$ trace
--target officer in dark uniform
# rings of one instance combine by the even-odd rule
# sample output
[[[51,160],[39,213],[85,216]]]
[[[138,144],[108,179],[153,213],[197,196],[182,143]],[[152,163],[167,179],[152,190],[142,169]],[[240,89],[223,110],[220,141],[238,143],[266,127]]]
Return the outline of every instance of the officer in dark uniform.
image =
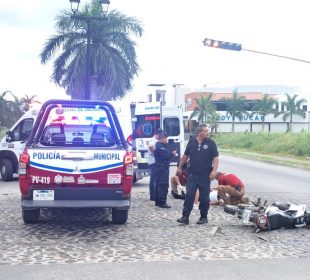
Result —
[[[161,208],[172,208],[167,203],[167,196],[169,185],[169,170],[171,159],[177,155],[176,150],[172,151],[168,150],[167,139],[168,135],[163,132],[159,134],[159,140],[156,144],[156,147],[154,153],[155,160],[156,184],[156,189],[155,187],[156,192],[155,205]]]
[[[192,210],[197,189],[199,189],[199,201],[200,199],[199,208],[201,217],[197,222],[197,224],[204,224],[208,222],[207,216],[209,208],[210,181],[216,178],[217,170],[219,162],[217,146],[213,140],[208,137],[208,127],[204,124],[199,125],[196,137],[192,137],[188,143],[184,154],[181,159],[176,172],[181,173],[181,166],[190,159],[190,174],[186,189],[186,194],[183,208],[182,217],[176,221],[183,224],[189,224],[189,217]]]

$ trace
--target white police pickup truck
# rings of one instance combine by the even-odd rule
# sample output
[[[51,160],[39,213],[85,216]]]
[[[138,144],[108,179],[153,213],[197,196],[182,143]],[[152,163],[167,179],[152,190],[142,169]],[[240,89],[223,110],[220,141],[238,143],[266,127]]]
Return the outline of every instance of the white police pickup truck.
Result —
[[[35,107],[26,112],[23,116],[19,118],[9,131],[7,131],[5,137],[2,138],[0,142],[0,173],[2,181],[10,181],[14,179],[14,174],[18,174],[18,162],[19,158],[25,147],[26,142],[31,132],[34,123],[38,115],[40,107]],[[126,106],[119,106],[118,102],[113,102],[109,101],[114,107],[119,120],[125,137],[130,147],[133,145],[129,139],[132,133],[130,117],[128,114]],[[134,170],[133,183],[143,178],[142,173],[138,169],[136,159],[134,156]]]
[[[13,126],[6,134],[0,142],[0,171],[1,177],[3,181],[10,181],[13,179],[13,175],[18,173],[18,162],[20,155],[23,151],[27,140],[30,134],[33,127],[34,121],[36,120],[39,110],[33,108],[24,114]]]
[[[40,208],[112,208],[112,222],[120,224],[126,223],[130,206],[130,200],[133,177],[133,158],[125,139],[113,106],[109,102],[95,101],[49,100],[42,105],[19,161],[19,183],[21,194],[21,204],[24,223],[34,223],[39,222]]]

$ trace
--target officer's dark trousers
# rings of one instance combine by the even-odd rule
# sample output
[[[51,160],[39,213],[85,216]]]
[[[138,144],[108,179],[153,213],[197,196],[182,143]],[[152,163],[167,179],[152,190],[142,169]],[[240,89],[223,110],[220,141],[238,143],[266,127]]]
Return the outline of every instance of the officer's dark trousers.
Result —
[[[151,164],[150,166],[149,164],[150,173],[149,188],[150,200],[155,201],[156,199],[156,189],[155,191],[156,185],[156,171],[155,164]]]
[[[189,177],[188,182],[186,188],[186,194],[184,203],[183,207],[183,211],[182,215],[185,217],[189,217],[193,207],[195,196],[197,189],[199,189],[199,205],[200,215],[203,217],[207,217],[208,212],[209,208],[209,203],[210,183],[210,179],[205,175],[192,175],[192,173]]]
[[[163,166],[159,168],[156,168],[156,188],[155,186],[156,194],[156,204],[158,205],[162,205],[166,204],[167,196],[169,185],[169,166]]]

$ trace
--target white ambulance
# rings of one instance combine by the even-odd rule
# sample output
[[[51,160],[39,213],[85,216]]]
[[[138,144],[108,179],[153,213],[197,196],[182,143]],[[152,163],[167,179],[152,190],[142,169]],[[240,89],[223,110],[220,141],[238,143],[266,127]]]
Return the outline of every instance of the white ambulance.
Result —
[[[137,161],[139,170],[145,170],[144,174],[148,174],[148,145],[156,129],[161,128],[168,134],[168,145],[170,150],[177,150],[178,157],[174,158],[172,163],[176,164],[184,152],[184,136],[183,113],[181,105],[160,106],[160,102],[155,102],[149,103],[139,103],[135,104],[134,109],[135,125],[133,135],[135,145]]]

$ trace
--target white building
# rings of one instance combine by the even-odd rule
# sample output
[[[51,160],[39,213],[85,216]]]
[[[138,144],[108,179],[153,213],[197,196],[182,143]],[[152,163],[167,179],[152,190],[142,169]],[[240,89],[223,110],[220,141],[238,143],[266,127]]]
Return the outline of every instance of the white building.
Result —
[[[188,121],[193,109],[194,104],[193,102],[198,96],[211,93],[217,95],[226,94],[228,98],[235,91],[243,95],[248,95],[248,100],[251,100],[251,94],[253,97],[260,95],[268,94],[278,101],[278,109],[280,112],[286,110],[284,104],[286,100],[286,93],[290,95],[298,95],[298,100],[302,98],[307,100],[307,96],[297,87],[291,87],[283,85],[244,85],[229,87],[201,87],[203,88],[193,90],[182,84],[149,84],[146,89],[146,93],[143,97],[145,102],[157,102],[162,101],[163,105],[181,104],[184,111],[184,118],[185,122]],[[251,116],[253,117],[244,116],[241,121],[235,119],[235,132],[240,132],[251,131],[256,132],[262,130],[262,125],[261,116],[257,115]],[[292,132],[310,131],[310,109],[305,102],[302,109],[307,111],[306,118],[296,115],[293,116]],[[267,115],[265,121],[265,131],[279,132],[283,132],[287,131],[288,121],[284,122],[281,115],[275,118],[273,115]],[[216,111],[220,116],[218,131],[221,132],[231,132],[232,121],[226,111]]]

